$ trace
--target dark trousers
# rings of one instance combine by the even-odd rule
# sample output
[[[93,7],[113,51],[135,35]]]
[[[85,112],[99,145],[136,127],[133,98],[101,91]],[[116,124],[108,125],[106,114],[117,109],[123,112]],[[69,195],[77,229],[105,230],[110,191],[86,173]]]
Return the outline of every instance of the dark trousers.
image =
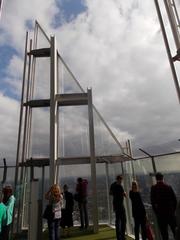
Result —
[[[116,209],[115,212],[115,220],[116,234],[117,240],[125,240],[125,236],[126,224],[126,216],[124,207],[120,208],[122,209]]]
[[[59,227],[60,223],[60,219],[55,219],[53,220],[48,220],[48,226],[49,236],[49,240],[60,240]]]
[[[162,240],[168,240],[169,238],[168,230],[168,226],[169,224],[175,239],[176,224],[176,220],[175,216],[167,216],[169,217],[161,216],[157,216],[157,220],[159,228],[162,238]]]
[[[146,218],[140,218],[142,219],[138,218],[134,218],[134,228],[135,236],[135,240],[139,240],[139,236],[140,228],[141,226],[141,230],[142,240],[146,240],[147,239],[146,232]]]
[[[9,234],[11,226],[11,224],[7,225],[2,227],[1,238],[0,239],[5,240],[9,240]]]
[[[89,225],[88,215],[87,206],[87,200],[85,200],[83,201],[78,203],[78,204],[80,215],[81,228],[85,228],[83,227],[87,228]]]

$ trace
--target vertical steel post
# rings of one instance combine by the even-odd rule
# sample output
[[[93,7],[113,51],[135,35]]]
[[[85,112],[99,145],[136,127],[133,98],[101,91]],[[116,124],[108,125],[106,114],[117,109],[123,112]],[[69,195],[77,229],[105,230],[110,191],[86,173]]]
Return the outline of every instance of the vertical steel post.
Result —
[[[176,46],[177,50],[180,49],[180,39],[179,32],[177,30],[177,25],[174,13],[172,7],[172,3],[168,0],[164,0],[164,2],[167,13],[169,20],[171,26],[172,32]]]
[[[50,178],[50,185],[54,184],[56,180],[56,163],[58,152],[58,146],[57,141],[58,137],[57,133],[58,125],[58,107],[56,99],[57,89],[57,56],[56,41],[54,36],[51,36],[51,49],[50,78],[50,165],[49,170],[50,170],[49,174]]]
[[[88,96],[88,106],[89,124],[89,131],[90,149],[90,153],[91,171],[92,186],[93,204],[93,229],[96,234],[98,231],[98,214],[97,197],[97,193],[96,174],[96,164],[95,151],[94,132],[94,127],[93,114],[92,95],[92,90],[90,89],[87,90]]]
[[[3,0],[0,0],[0,19],[1,17],[3,4]]]
[[[19,119],[18,136],[17,145],[16,160],[15,177],[14,183],[15,187],[15,193],[16,193],[18,185],[19,171],[20,152],[21,138],[23,123],[23,110],[24,106],[23,106],[25,94],[24,91],[25,93],[26,75],[27,56],[28,38],[28,32],[26,32],[25,48],[24,53],[24,58],[23,75],[22,89],[21,98],[21,102],[19,115]],[[19,231],[20,215],[21,208],[20,205],[20,201],[19,199],[18,209],[17,220],[16,229],[17,233]],[[13,221],[12,225],[12,229],[14,229],[14,221]],[[14,219],[14,217],[12,218]],[[14,213],[13,214],[14,216]]]
[[[112,222],[111,214],[110,199],[109,191],[110,187],[109,182],[109,165],[108,161],[105,161],[105,165],[106,175],[106,181],[107,195],[107,201],[108,215],[109,224],[113,223]]]
[[[38,197],[39,187],[39,183],[37,179],[33,179],[35,180],[31,180],[31,186],[30,197],[29,214],[29,223],[28,236],[28,240],[37,240],[38,238]]]
[[[128,143],[128,154],[132,157],[131,164],[132,174],[134,180],[136,177],[134,169],[133,159],[133,155],[132,150],[131,142],[128,138],[127,145]]]
[[[15,192],[16,190],[18,179],[19,163],[20,148],[21,138],[22,127],[23,115],[23,108],[24,98],[25,82],[26,71],[27,57],[27,53],[28,37],[28,33],[27,31],[26,36],[25,46],[24,61],[23,78],[22,89],[21,99],[21,103],[19,117],[19,122],[18,135],[17,150],[16,157],[16,161],[15,178]]]
[[[180,102],[180,89],[178,80],[176,72],[173,61],[171,54],[171,53],[167,37],[163,21],[159,5],[158,0],[154,0],[158,16],[161,28],[164,41],[166,48],[167,53],[170,65],[173,77],[176,90],[179,102]]]

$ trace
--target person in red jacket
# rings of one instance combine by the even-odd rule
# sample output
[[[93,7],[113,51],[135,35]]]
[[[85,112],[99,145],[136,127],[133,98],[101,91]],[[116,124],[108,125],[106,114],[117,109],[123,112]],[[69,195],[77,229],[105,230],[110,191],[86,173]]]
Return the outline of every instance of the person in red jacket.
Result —
[[[176,223],[175,210],[176,210],[177,202],[176,196],[171,186],[167,184],[164,182],[164,178],[162,173],[157,173],[156,175],[156,179],[157,183],[151,187],[151,201],[152,207],[156,215],[159,228],[161,233],[162,239],[163,240],[167,240],[169,239],[168,232],[168,227],[169,225],[175,238]]]

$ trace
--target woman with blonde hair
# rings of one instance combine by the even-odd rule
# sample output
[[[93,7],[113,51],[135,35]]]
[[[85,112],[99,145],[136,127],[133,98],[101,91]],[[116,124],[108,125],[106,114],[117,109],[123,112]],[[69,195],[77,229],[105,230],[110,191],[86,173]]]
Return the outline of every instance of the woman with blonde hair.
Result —
[[[60,238],[59,230],[61,214],[61,209],[63,197],[61,191],[60,186],[57,184],[55,184],[50,187],[49,191],[45,194],[45,198],[49,201],[49,206],[50,206],[52,210],[52,214],[50,214],[48,218],[47,218],[49,234],[49,240],[59,240]]]
[[[135,240],[139,240],[139,236],[140,228],[141,226],[141,230],[142,240],[146,240],[147,239],[146,230],[146,213],[144,205],[142,201],[141,195],[140,194],[139,187],[137,181],[132,181],[132,185],[131,189],[129,193],[129,196],[131,200],[132,206],[132,213],[134,220],[134,224]]]

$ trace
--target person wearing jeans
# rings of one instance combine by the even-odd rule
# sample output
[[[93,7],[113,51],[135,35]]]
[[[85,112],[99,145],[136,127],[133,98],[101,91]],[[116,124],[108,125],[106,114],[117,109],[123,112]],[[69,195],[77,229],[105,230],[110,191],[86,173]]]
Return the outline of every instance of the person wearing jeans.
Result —
[[[63,197],[61,193],[61,190],[59,186],[60,185],[54,184],[50,189],[45,195],[45,197],[48,201],[49,199],[49,205],[53,206],[52,207],[53,216],[52,217],[47,219],[49,235],[49,240],[60,240],[59,227],[60,226],[61,210],[62,201]]]
[[[52,220],[48,219],[48,224],[49,236],[49,240],[59,240],[60,238],[59,229],[60,223],[60,219],[54,219]]]
[[[115,182],[111,184],[110,191],[110,195],[114,196],[113,197],[113,207],[115,214],[115,218],[116,236],[117,240],[125,240],[126,221],[126,216],[125,209],[123,203],[124,197],[126,197],[126,194],[122,185],[122,179],[123,179],[121,175],[118,175]]]

